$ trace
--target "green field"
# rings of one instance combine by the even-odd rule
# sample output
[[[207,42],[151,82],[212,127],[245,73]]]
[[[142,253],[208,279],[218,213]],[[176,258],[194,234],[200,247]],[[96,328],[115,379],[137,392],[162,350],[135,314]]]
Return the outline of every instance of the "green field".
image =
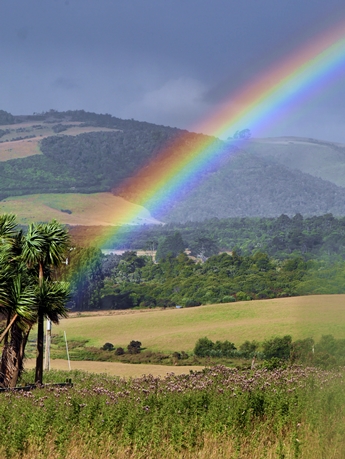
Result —
[[[53,329],[53,333],[66,333],[68,339],[89,339],[88,346],[101,347],[106,341],[118,346],[126,346],[132,340],[142,341],[142,346],[153,351],[192,351],[197,340],[205,336],[212,340],[230,340],[238,347],[246,340],[256,340],[261,342],[274,336],[291,335],[294,340],[310,337],[317,341],[322,335],[331,334],[337,339],[345,338],[345,295],[321,295],[319,296],[310,296],[202,306],[193,308],[159,310],[123,311],[100,312],[99,315],[83,313],[79,315],[73,314],[67,319],[62,320],[60,326]]]

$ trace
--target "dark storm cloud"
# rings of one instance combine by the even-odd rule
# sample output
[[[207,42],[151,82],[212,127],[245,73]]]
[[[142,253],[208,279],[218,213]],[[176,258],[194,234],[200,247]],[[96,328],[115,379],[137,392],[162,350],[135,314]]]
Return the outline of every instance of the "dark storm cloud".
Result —
[[[99,112],[108,112],[120,117],[133,118],[181,127],[193,126],[233,91],[260,72],[322,31],[328,29],[345,15],[343,0],[245,0],[241,2],[229,0],[81,0],[3,0],[0,5],[0,13],[3,20],[0,30],[0,58],[3,65],[0,74],[0,92],[1,108],[15,113],[30,113],[54,108],[60,110],[79,108]],[[304,126],[308,136],[329,135],[345,138],[340,129],[345,96],[339,83],[335,91],[329,91],[327,99],[314,104],[308,119],[303,125],[303,117],[296,124],[292,116],[271,133],[301,134]],[[322,129],[315,127],[322,122]]]

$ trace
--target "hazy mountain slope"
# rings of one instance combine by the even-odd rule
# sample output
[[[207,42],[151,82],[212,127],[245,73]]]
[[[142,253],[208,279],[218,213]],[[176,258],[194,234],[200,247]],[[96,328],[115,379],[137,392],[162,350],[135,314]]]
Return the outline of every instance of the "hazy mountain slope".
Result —
[[[218,171],[212,174],[196,189],[185,196],[183,201],[175,204],[165,219],[169,221],[195,221],[215,217],[219,218],[253,216],[278,216],[282,214],[293,215],[297,213],[304,215],[320,215],[331,212],[335,215],[345,215],[345,188],[339,187],[331,183],[268,161],[245,152],[241,152],[236,155]]]
[[[253,139],[242,146],[247,151],[265,159],[274,161],[291,169],[296,169],[301,171],[334,183],[339,186],[345,187],[345,145],[313,139],[293,137],[278,137],[280,138]]]

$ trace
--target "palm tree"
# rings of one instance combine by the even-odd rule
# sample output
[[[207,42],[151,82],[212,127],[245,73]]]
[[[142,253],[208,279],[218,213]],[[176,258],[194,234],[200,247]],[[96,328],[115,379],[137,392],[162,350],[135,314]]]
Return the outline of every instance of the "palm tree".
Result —
[[[58,267],[65,260],[64,255],[69,243],[69,237],[65,228],[55,220],[49,223],[43,224],[31,224],[24,239],[22,255],[24,261],[38,273],[38,297],[37,320],[38,324],[37,339],[37,347],[36,370],[35,381],[39,383],[43,382],[43,359],[44,337],[44,317],[49,317],[53,322],[58,323],[59,317],[66,315],[67,311],[64,305],[67,299],[67,285],[63,284],[55,284],[51,282],[52,276],[52,267]]]
[[[0,385],[7,387],[15,387],[18,379],[23,369],[24,351],[31,328],[36,321],[36,311],[35,307],[37,301],[34,287],[28,283],[25,274],[18,274],[10,277],[6,276],[7,287],[1,289],[0,302],[1,308],[6,318],[6,327],[0,338],[4,343],[1,360],[0,373]]]
[[[6,387],[14,387],[23,369],[23,360],[25,347],[30,330],[36,319],[35,307],[36,299],[34,287],[28,274],[26,265],[20,260],[20,243],[22,239],[22,233],[15,233],[16,223],[15,215],[6,214],[0,217],[0,310],[5,319],[6,323],[5,329],[0,336],[0,342],[4,341],[0,370],[0,385]]]

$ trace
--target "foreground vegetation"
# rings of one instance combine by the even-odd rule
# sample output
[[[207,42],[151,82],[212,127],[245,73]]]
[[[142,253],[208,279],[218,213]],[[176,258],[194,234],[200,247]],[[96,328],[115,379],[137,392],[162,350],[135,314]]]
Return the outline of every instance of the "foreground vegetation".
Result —
[[[71,373],[75,387],[47,387],[30,392],[14,392],[2,393],[0,434],[2,439],[0,450],[3,456],[9,458],[74,458],[78,457],[121,458],[243,458],[340,458],[344,456],[345,401],[343,372],[332,372],[300,367],[272,371],[262,370],[241,372],[218,366],[187,375],[176,376],[172,373],[164,379],[148,375],[128,381],[78,372]],[[51,372],[48,377],[53,381],[61,381],[67,373]]]

